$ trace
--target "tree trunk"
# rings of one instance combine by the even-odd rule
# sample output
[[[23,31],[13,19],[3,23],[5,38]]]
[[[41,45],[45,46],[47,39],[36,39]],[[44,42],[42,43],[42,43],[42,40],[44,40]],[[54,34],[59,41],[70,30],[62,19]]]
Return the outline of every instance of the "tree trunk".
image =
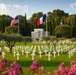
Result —
[[[10,47],[10,53],[12,53],[12,47]]]

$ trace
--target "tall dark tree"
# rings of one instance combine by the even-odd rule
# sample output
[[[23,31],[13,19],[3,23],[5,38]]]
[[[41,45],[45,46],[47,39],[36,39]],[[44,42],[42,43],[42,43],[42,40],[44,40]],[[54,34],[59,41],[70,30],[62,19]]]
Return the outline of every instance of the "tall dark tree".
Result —
[[[76,37],[76,15],[74,13],[73,17],[72,26],[72,37]]]
[[[28,26],[26,18],[26,12],[25,15],[25,26],[24,24],[25,32],[25,36],[28,36]]]
[[[0,30],[3,34],[5,32],[5,28],[10,25],[10,23],[12,19],[12,17],[8,15],[4,14],[2,15],[0,15]]]

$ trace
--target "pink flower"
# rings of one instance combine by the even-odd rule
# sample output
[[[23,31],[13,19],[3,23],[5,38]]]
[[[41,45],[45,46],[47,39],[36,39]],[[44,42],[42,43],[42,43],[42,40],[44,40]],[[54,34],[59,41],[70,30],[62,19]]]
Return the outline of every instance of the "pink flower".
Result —
[[[75,73],[73,72],[69,72],[68,75],[75,75]]]
[[[37,60],[33,61],[33,62],[30,68],[28,69],[34,71],[38,69],[39,67],[39,62],[40,61]]]
[[[45,71],[45,67],[41,66],[43,67],[40,67],[40,71],[43,72]]]
[[[4,58],[0,61],[4,63],[8,63],[8,59],[6,58]]]
[[[0,50],[0,54],[1,56],[3,51],[1,50]]]
[[[2,62],[0,62],[0,71],[2,71],[4,67]]]
[[[70,66],[71,64],[71,69],[75,64],[76,66],[76,62],[75,61],[71,61]]]
[[[59,75],[60,73],[59,69],[58,71],[57,69],[55,72],[55,75]]]
[[[39,62],[40,61],[36,60],[35,61],[34,60],[32,64],[36,66],[39,66]]]
[[[15,61],[10,65],[13,67],[17,66],[19,64]]]
[[[63,61],[59,66],[59,70],[63,70],[65,67],[65,65]]]
[[[17,71],[15,70],[13,70],[13,75],[19,75]]]

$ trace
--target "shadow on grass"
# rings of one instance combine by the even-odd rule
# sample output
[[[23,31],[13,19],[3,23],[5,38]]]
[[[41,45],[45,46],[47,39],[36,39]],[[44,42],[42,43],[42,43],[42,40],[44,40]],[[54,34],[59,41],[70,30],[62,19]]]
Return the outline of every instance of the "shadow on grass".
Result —
[[[56,67],[57,66],[58,67],[59,66],[61,62],[59,61],[38,61],[40,62],[40,66],[51,67]],[[30,67],[33,61],[18,61],[19,64],[23,66],[21,67]],[[71,63],[67,62],[64,62],[66,66],[71,66],[69,64]],[[10,64],[14,61],[10,61],[9,65]]]

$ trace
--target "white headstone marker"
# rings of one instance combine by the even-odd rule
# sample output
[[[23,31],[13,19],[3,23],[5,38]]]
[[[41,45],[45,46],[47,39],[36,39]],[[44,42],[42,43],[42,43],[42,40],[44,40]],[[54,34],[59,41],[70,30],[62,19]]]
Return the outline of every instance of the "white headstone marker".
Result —
[[[40,59],[41,57],[42,52],[40,51],[39,50]]]
[[[28,51],[24,52],[26,53],[26,57],[28,57],[29,52]]]
[[[55,58],[56,54],[55,50],[53,53],[54,54],[54,58]]]
[[[58,57],[60,54],[60,50],[56,51],[58,52]]]
[[[34,60],[35,53],[30,54],[32,55],[32,60]]]
[[[45,50],[44,53],[45,51],[45,56],[47,56],[47,52],[49,51]]]
[[[17,55],[17,60],[19,60],[19,57],[20,55],[18,51],[16,55]]]
[[[21,53],[22,51],[22,56],[24,54],[24,50],[22,49]]]
[[[4,58],[6,54],[4,53],[6,52],[2,52],[2,57]]]
[[[48,55],[48,61],[50,61],[50,56],[51,56],[50,52],[46,55]]]
[[[16,55],[16,51],[14,49],[13,55],[14,53],[14,58]]]
[[[69,58],[71,58],[71,52],[69,50]]]

